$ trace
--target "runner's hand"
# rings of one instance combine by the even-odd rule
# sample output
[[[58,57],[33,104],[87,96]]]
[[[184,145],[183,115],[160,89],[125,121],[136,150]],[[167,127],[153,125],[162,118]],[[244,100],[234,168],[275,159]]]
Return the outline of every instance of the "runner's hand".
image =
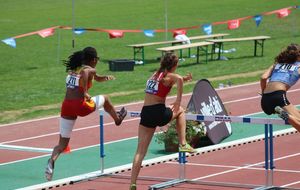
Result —
[[[180,107],[180,103],[175,101],[175,102],[170,104],[171,106],[171,110],[176,113],[177,112],[178,112]]]
[[[189,73],[184,77],[185,81],[189,82],[192,81],[192,75],[193,74]]]
[[[106,78],[106,80],[115,80],[115,77],[111,75],[107,75]]]

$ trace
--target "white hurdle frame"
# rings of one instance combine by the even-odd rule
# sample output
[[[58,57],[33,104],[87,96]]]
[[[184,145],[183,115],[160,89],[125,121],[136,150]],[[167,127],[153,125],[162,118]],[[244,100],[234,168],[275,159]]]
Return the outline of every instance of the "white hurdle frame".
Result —
[[[273,172],[274,166],[273,143],[273,125],[289,125],[288,122],[281,119],[267,118],[250,117],[230,116],[215,115],[211,116],[206,116],[199,114],[186,114],[186,120],[225,122],[239,123],[250,124],[263,124],[265,127],[265,136],[264,140],[265,144],[265,177],[266,179],[265,186],[261,186],[248,184],[224,183],[218,182],[215,183],[211,182],[205,182],[195,181],[189,180],[185,178],[186,156],[185,152],[179,152],[178,163],[179,161],[179,173],[178,178],[158,184],[153,185],[148,188],[152,190],[160,189],[177,185],[185,182],[189,183],[198,184],[215,185],[219,185],[235,187],[252,187],[257,190],[271,189],[274,188],[273,183]],[[104,167],[104,156],[105,158],[104,149],[104,117],[105,111],[100,110],[100,147],[100,158],[101,162],[100,164],[101,171],[105,176]],[[136,118],[140,117],[140,111],[128,111],[126,117],[132,118]]]

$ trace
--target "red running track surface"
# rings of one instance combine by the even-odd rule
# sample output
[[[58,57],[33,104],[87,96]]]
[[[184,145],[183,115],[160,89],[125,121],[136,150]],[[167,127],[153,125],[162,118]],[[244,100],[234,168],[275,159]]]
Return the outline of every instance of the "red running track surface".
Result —
[[[264,154],[261,149],[261,142],[257,142],[237,147],[204,154],[202,155],[189,158],[187,166],[187,178],[197,178],[233,169],[224,167],[225,166],[238,166],[262,162]],[[58,117],[52,117],[38,120],[35,120],[0,126],[0,140],[2,144],[26,146],[34,147],[39,144],[39,148],[51,148],[57,143],[58,135]],[[257,93],[261,91],[257,82],[252,84],[242,85],[216,90],[232,116],[236,116],[260,112],[260,97]],[[98,124],[99,120],[97,112],[86,117],[78,119],[72,135],[71,144],[72,149],[78,148],[99,144],[98,130]],[[297,184],[288,187],[296,187],[300,188],[299,182],[300,178],[299,172],[300,166],[297,162],[299,155],[280,160],[275,163],[276,169],[284,168],[290,171],[275,171],[274,178],[279,185],[293,183]],[[128,189],[129,183],[129,179],[111,178],[102,178],[93,181],[80,183],[70,186],[59,188],[62,189]],[[107,127],[105,136],[106,142],[137,136],[138,119],[126,119],[121,127]],[[261,164],[257,170],[251,169],[241,169],[234,172],[230,172],[225,175],[218,175],[208,180],[214,180],[223,181],[228,179],[235,180],[240,178],[244,184],[253,182],[263,184],[265,180],[261,174],[255,174],[259,171],[262,175]],[[297,143],[299,145],[298,134],[275,138],[276,158],[299,153]],[[147,175],[165,177],[175,177],[170,175],[178,172],[178,167],[173,163],[167,163],[159,165],[143,168],[140,175]],[[0,150],[0,163],[4,163],[37,156],[46,154],[44,153],[20,152],[17,155],[14,151]],[[300,85],[298,84],[292,88],[288,94],[289,101],[296,105],[299,105]],[[233,189],[231,188],[184,184],[171,189]],[[142,106],[142,102],[125,105],[128,110],[135,111],[139,111]],[[139,189],[147,189],[149,184],[156,184],[152,181],[140,181]],[[183,97],[183,105],[187,105],[191,95],[188,94]],[[107,116],[105,126],[115,125],[111,119]],[[168,103],[173,101],[174,97],[168,99]],[[219,166],[210,166],[207,164],[213,164]],[[118,105],[117,109],[122,107]],[[122,130],[123,126],[126,130]]]

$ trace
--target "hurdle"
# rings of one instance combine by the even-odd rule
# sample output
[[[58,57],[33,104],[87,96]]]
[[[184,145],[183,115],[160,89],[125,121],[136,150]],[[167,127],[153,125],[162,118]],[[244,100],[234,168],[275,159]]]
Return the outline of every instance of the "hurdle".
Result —
[[[265,162],[264,166],[265,172],[265,186],[250,184],[246,184],[214,182],[209,182],[197,180],[190,180],[185,178],[186,166],[185,164],[187,155],[183,152],[178,152],[178,159],[179,165],[178,178],[173,179],[157,184],[149,186],[149,190],[161,189],[178,185],[184,183],[198,184],[207,185],[212,185],[232,187],[252,188],[256,190],[263,190],[270,189],[274,188],[273,183],[273,169],[275,168],[274,164],[273,141],[273,125],[289,125],[288,122],[281,119],[267,118],[250,117],[228,116],[217,115],[207,116],[199,114],[186,114],[186,120],[204,121],[219,122],[243,123],[246,124],[262,124],[265,128],[264,132],[265,156]],[[105,112],[101,110],[100,112],[100,147],[101,171],[105,176],[104,167],[104,156],[105,158],[104,149],[104,116]],[[136,111],[128,111],[126,117],[132,118],[136,118],[140,117],[140,112]],[[198,152],[191,154],[188,155],[193,155]],[[245,166],[246,168],[250,166]]]

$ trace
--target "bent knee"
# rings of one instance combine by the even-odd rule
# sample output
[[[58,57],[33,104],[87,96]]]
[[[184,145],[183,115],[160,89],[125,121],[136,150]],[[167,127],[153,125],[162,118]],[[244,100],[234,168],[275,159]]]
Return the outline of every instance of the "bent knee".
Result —
[[[183,107],[180,106],[177,112],[177,115],[185,114],[185,109],[184,111]]]

